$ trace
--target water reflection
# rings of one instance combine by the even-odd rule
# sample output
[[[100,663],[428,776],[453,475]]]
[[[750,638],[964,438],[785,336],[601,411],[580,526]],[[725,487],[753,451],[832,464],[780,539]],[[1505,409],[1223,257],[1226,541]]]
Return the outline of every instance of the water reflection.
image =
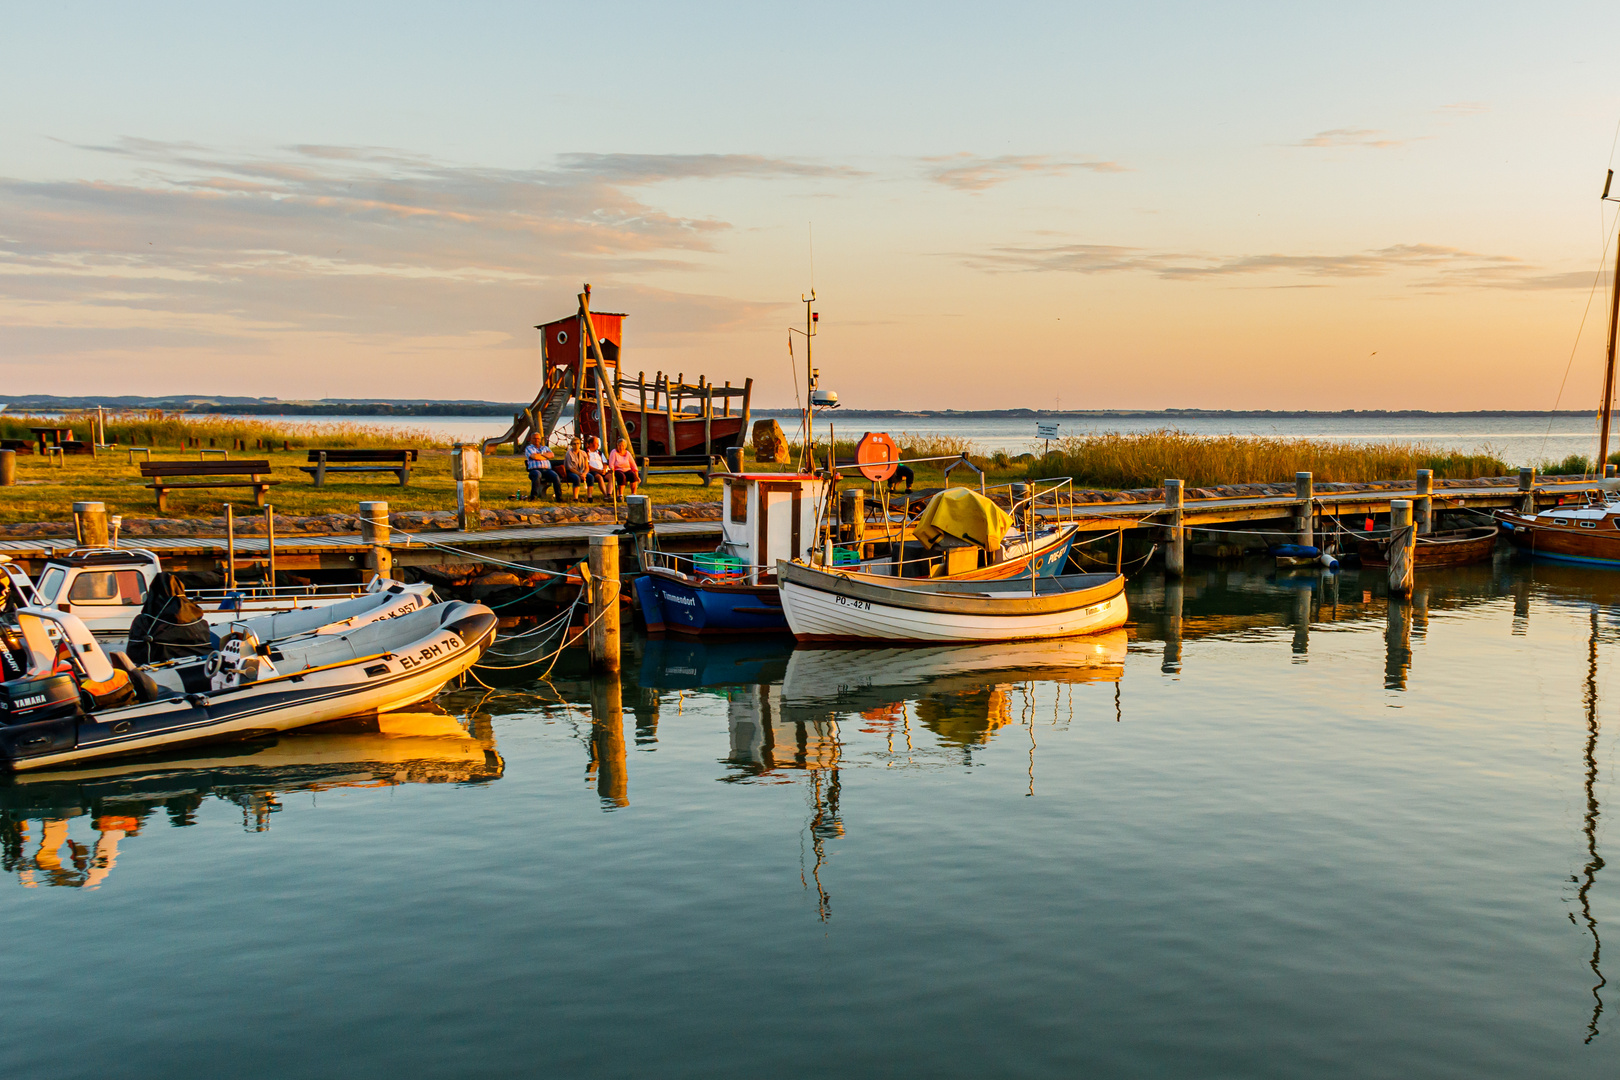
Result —
[[[1600,991],[1607,983],[1600,969],[1601,943],[1596,920],[1592,913],[1590,895],[1597,873],[1605,864],[1597,852],[1597,829],[1601,810],[1595,793],[1598,772],[1596,755],[1599,741],[1598,702],[1598,669],[1599,613],[1593,607],[1590,616],[1587,674],[1583,690],[1587,735],[1584,747],[1584,796],[1583,832],[1586,840],[1587,860],[1578,883],[1577,895],[1584,921],[1592,939],[1591,970],[1598,981],[1591,991],[1595,1002],[1586,1040],[1589,1044],[1598,1034],[1598,1021],[1604,1009]]]
[[[0,865],[25,887],[60,886],[96,889],[109,877],[128,841],[147,829],[160,811],[174,828],[194,825],[198,811],[210,797],[239,807],[246,832],[267,832],[285,794],[355,788],[390,788],[405,784],[484,783],[501,777],[505,765],[495,748],[487,717],[467,727],[442,709],[422,705],[413,710],[267,740],[214,747],[188,754],[140,759],[95,767],[23,773],[0,780]],[[70,835],[84,818],[95,838]]]

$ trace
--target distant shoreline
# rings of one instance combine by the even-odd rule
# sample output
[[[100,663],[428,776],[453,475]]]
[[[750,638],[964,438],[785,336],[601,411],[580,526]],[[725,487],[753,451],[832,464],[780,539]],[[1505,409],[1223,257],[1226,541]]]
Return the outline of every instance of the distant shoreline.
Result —
[[[47,395],[0,396],[0,405],[12,412],[79,410],[99,406],[123,410],[153,410],[194,415],[315,416],[353,417],[394,416],[447,417],[495,416],[509,418],[529,404],[475,400],[395,399],[322,399],[306,401],[239,397],[59,397]],[[1317,410],[1143,409],[1051,410],[1027,409],[966,410],[839,409],[830,414],[835,417],[886,419],[1083,419],[1087,420],[1278,419],[1322,419],[1595,417],[1596,410]],[[752,415],[764,417],[799,416],[800,408],[753,408]]]

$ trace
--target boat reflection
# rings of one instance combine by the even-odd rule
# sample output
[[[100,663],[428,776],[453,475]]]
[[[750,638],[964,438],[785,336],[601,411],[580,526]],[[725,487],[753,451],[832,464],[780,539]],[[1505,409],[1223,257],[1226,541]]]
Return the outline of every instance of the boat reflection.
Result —
[[[349,788],[381,788],[420,783],[484,783],[501,777],[504,767],[485,722],[469,731],[456,717],[429,705],[412,710],[287,734],[274,739],[211,747],[206,751],[133,760],[102,767],[31,772],[0,779],[0,865],[25,887],[56,886],[96,888],[108,878],[126,842],[141,833],[161,811],[173,827],[193,825],[198,811],[210,797],[239,806],[246,831],[266,832],[285,794]],[[74,838],[70,824],[87,817],[94,840]]]

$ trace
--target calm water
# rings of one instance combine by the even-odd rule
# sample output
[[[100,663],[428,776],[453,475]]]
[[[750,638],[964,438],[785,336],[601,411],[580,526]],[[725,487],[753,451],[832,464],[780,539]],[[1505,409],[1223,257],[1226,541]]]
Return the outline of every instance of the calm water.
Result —
[[[1061,422],[1060,434],[1077,435],[1101,431],[1139,431],[1171,426],[1201,434],[1230,434],[1379,442],[1423,442],[1445,449],[1467,452],[1489,451],[1514,466],[1562,459],[1571,454],[1596,455],[1597,426],[1594,417],[1432,417],[1428,418],[1317,418],[1242,420],[1187,418],[1170,423],[1161,418]],[[873,430],[954,436],[971,440],[985,451],[1032,452],[1041,446],[1032,420],[961,419],[944,417],[876,419],[841,418],[836,412],[822,415],[817,422],[818,438],[824,438],[830,421],[841,439]],[[352,423],[436,433],[444,438],[468,441],[499,436],[511,423],[498,417],[292,417],[253,418],[312,424]],[[784,419],[784,426],[793,434],[793,423]]]
[[[1257,566],[1133,582],[1134,626],[1102,640],[945,652],[798,651],[765,638],[722,646],[638,642],[621,688],[570,677],[445,696],[449,717],[405,717],[392,734],[297,736],[166,764],[24,779],[0,787],[9,820],[0,916],[8,974],[0,993],[0,1072],[8,1076],[1016,1076],[1612,1076],[1620,1059],[1620,986],[1603,986],[1599,937],[1620,941],[1620,891],[1602,860],[1615,799],[1613,725],[1620,716],[1620,575],[1505,562],[1423,576],[1413,604],[1385,602],[1381,574],[1283,577]]]

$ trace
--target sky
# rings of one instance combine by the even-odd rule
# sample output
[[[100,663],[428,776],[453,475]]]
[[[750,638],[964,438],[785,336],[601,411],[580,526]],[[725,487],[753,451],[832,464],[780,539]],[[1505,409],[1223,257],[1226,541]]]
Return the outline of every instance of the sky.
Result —
[[[1620,8],[1592,4],[539,4],[11,5],[0,92],[0,392],[528,400],[540,381],[536,323],[570,314],[586,281],[597,309],[627,312],[624,367],[754,383],[762,407],[795,402],[787,339],[815,288],[821,383],[858,408],[1548,409],[1593,407],[1600,393],[1616,206],[1599,201],[1620,125],[1620,80],[1612,54]]]

